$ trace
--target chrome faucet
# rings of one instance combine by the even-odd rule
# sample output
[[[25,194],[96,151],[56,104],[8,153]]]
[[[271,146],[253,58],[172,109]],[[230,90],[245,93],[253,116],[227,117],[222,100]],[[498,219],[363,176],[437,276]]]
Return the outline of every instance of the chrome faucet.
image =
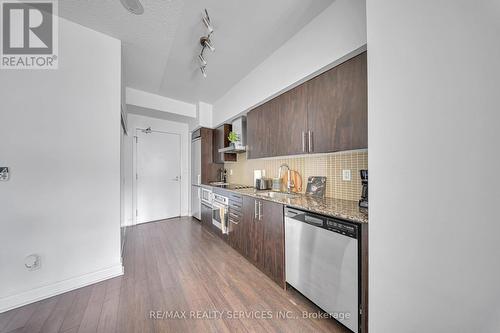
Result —
[[[290,167],[286,164],[285,163],[281,165],[280,166],[278,170],[278,178],[280,179],[282,178],[282,174],[281,172],[283,167],[286,167],[287,169],[287,193],[290,193],[293,185],[291,178],[291,172]]]

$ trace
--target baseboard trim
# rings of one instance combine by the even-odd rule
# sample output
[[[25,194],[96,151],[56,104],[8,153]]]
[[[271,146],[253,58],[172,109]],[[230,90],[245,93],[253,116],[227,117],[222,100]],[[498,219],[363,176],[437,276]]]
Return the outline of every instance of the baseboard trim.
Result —
[[[114,266],[80,276],[72,278],[37,288],[14,295],[8,296],[0,299],[0,313],[38,301],[47,298],[54,296],[73,290],[92,284],[115,277],[123,275],[124,272],[122,264],[119,264]]]

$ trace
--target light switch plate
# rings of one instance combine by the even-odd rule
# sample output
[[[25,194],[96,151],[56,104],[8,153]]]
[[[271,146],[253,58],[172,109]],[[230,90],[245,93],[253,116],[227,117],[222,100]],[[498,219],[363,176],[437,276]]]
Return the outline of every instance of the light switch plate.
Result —
[[[5,181],[9,180],[9,168],[7,167],[0,167],[0,181]]]
[[[351,170],[349,169],[344,169],[346,170],[342,170],[342,177],[343,181],[351,181]]]

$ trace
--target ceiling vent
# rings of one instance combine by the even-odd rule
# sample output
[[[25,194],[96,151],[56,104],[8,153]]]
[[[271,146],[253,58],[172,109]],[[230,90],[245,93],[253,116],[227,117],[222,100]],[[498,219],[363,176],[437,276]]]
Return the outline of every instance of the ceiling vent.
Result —
[[[144,13],[144,8],[140,2],[139,0],[120,0],[123,6],[130,12],[137,15],[140,15]]]

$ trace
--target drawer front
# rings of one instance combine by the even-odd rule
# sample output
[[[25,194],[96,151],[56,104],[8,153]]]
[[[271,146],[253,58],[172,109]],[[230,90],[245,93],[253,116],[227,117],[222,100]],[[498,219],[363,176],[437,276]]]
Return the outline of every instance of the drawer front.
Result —
[[[229,209],[229,213],[228,214],[230,219],[238,221],[242,219],[242,212],[237,210],[235,210],[230,207]]]
[[[235,194],[237,193],[230,192],[229,195],[229,200],[232,201],[238,202],[242,203],[242,196],[239,194]]]
[[[229,203],[229,207],[235,210],[237,210],[241,211],[242,209],[242,202],[238,201],[234,201],[230,200]]]

